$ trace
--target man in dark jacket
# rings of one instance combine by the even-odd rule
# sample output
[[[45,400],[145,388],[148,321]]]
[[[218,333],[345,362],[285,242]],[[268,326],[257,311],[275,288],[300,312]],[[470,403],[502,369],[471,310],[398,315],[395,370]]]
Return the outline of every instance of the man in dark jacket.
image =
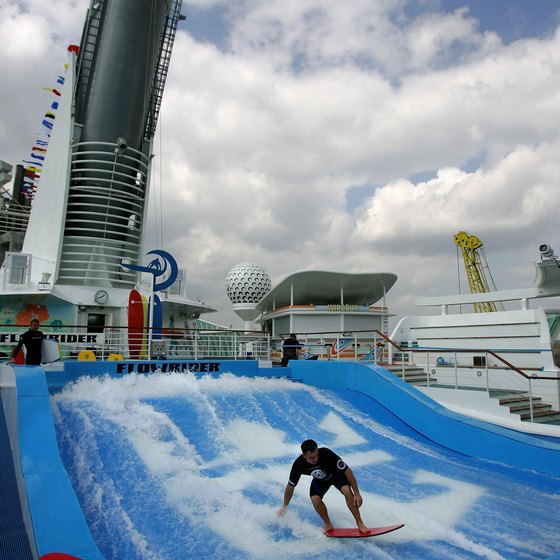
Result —
[[[299,351],[303,348],[302,344],[298,341],[296,335],[292,333],[288,338],[284,340],[283,345],[283,356],[281,362],[281,367],[286,367],[291,359],[297,360]]]
[[[42,356],[41,351],[41,346],[42,340],[47,337],[43,332],[39,330],[39,321],[36,319],[32,319],[31,321],[29,330],[22,334],[18,343],[12,352],[10,362],[14,363],[16,357],[20,351],[23,345],[25,345],[26,351],[26,365],[40,365]]]

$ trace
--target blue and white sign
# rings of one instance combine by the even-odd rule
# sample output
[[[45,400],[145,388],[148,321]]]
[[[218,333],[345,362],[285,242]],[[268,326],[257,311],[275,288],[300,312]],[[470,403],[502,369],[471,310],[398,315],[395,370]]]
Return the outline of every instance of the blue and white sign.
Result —
[[[147,266],[135,265],[127,263],[122,263],[122,266],[128,269],[153,274],[153,291],[155,292],[164,290],[170,287],[176,281],[178,274],[178,266],[176,261],[170,253],[162,250],[152,250],[146,255],[156,255],[156,258],[152,259]]]

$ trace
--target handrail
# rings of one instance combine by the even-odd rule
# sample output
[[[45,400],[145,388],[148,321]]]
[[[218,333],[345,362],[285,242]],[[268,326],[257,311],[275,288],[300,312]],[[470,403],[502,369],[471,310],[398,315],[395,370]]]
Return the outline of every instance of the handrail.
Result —
[[[98,359],[104,359],[111,353],[119,354],[128,359],[147,359],[164,357],[168,359],[251,359],[270,360],[271,352],[271,343],[269,334],[258,331],[200,328],[154,328],[147,327],[131,333],[127,326],[109,326],[94,328],[83,325],[75,325],[53,326],[45,324],[39,328],[48,337],[55,338],[59,343],[62,359],[77,359],[81,350],[93,350]],[[9,324],[0,324],[0,348],[5,358],[9,356],[26,327]],[[147,336],[150,332],[162,336]],[[149,338],[153,344],[148,344]]]
[[[425,353],[429,356],[429,353],[435,350],[439,352],[452,352],[456,355],[458,353],[483,353],[491,356],[506,366],[509,371],[514,372],[527,380],[529,387],[529,411],[531,423],[534,420],[533,394],[531,382],[535,380],[545,380],[558,381],[560,378],[552,376],[544,376],[533,374],[529,376],[519,368],[508,361],[494,351],[487,349],[478,349],[474,348],[468,349],[444,348],[436,349],[425,349],[415,348],[413,352]],[[490,392],[487,359],[486,361],[486,391]],[[393,345],[403,351],[400,347],[390,341]],[[457,377],[454,385],[457,390]],[[427,369],[429,369],[429,358],[428,359]],[[455,361],[455,369],[457,368],[456,359]],[[428,374],[428,385],[429,383],[429,372]]]
[[[293,333],[299,336],[318,335],[326,335],[345,337],[350,337],[350,333],[374,333],[391,345],[399,352],[404,353],[428,353],[436,351],[439,352],[476,353],[486,353],[494,357],[510,369],[521,375],[528,380],[536,379],[551,380],[558,380],[558,377],[533,375],[529,376],[519,368],[506,360],[495,352],[489,349],[469,348],[470,349],[448,348],[433,348],[425,349],[417,347],[413,348],[403,348],[382,332],[376,329],[367,329],[365,330],[339,331],[314,331],[305,333],[299,332]],[[279,337],[288,336],[288,333],[281,333]]]
[[[341,337],[347,337],[353,334],[362,333],[366,332],[373,335],[375,345],[377,336],[383,340],[403,356],[401,360],[401,378],[405,381],[405,362],[404,355],[417,353],[426,354],[427,358],[426,368],[427,376],[427,384],[430,385],[429,360],[429,354],[435,351],[442,353],[451,352],[455,353],[455,389],[458,389],[457,372],[457,366],[456,353],[483,354],[492,356],[497,362],[502,364],[510,371],[524,379],[528,382],[529,406],[530,420],[534,421],[533,392],[532,382],[537,380],[552,381],[559,381],[560,377],[539,375],[534,373],[530,375],[526,374],[522,369],[514,365],[494,351],[489,349],[485,349],[471,348],[467,349],[449,348],[403,348],[383,333],[376,329],[371,330],[353,331],[324,331],[309,333],[294,333],[300,336],[321,335],[321,341],[325,335],[336,336],[338,341]],[[490,392],[488,361],[486,358],[486,392]],[[391,353],[389,363],[393,363]],[[377,363],[377,354],[375,357],[375,363]]]
[[[548,380],[556,380],[560,378],[552,376],[543,376],[535,374],[528,375],[522,370],[495,352],[489,349],[477,348],[462,349],[456,348],[403,348],[385,334],[376,329],[362,329],[364,330],[341,331],[314,331],[305,333],[296,332],[296,336],[325,335],[330,335],[330,337],[349,338],[356,338],[355,334],[366,333],[373,335],[374,341],[378,338],[383,340],[399,352],[403,354],[410,353],[418,353],[427,354],[435,351],[440,352],[473,353],[488,354],[528,381],[537,379]],[[162,327],[164,338],[179,336],[186,338],[190,334],[241,334],[248,338],[258,336],[269,337],[268,333],[257,330],[218,328],[208,328]],[[70,331],[86,333],[89,328],[84,325],[65,325],[61,327],[53,327],[49,325],[43,324],[40,329],[47,334],[63,334]],[[23,333],[28,325],[4,324],[0,324],[0,335],[6,331]],[[102,332],[128,331],[128,326],[106,326],[100,328]],[[288,336],[289,333],[281,333],[278,337]],[[271,341],[278,341],[275,336]],[[143,330],[147,331],[151,328],[147,327]]]
[[[424,353],[428,353],[436,351],[441,353],[442,352],[469,353],[473,353],[488,354],[494,357],[510,369],[514,371],[529,381],[534,379],[551,380],[560,380],[560,377],[548,376],[539,376],[535,374],[528,375],[519,368],[509,362],[493,351],[488,349],[468,348],[470,349],[446,348],[429,348],[431,349],[414,348],[413,350],[409,349],[404,350],[405,352]],[[397,344],[392,344],[402,352],[403,351]]]
[[[226,328],[207,328],[165,327],[160,330],[151,329],[161,335],[161,341],[156,338],[152,342],[161,344],[148,346],[150,328],[141,329],[133,342],[127,326],[105,326],[95,330],[84,325],[53,326],[45,324],[40,329],[48,336],[57,335],[64,360],[76,358],[80,350],[93,349],[99,358],[104,359],[111,353],[118,353],[129,359],[148,359],[165,355],[169,359],[252,359],[267,360],[271,365],[281,352],[281,339],[289,333],[273,337],[269,333],[257,330],[234,330]],[[503,368],[528,384],[530,416],[533,420],[533,381],[559,381],[560,377],[534,373],[528,374],[493,350],[474,348],[434,348],[402,347],[377,328],[351,331],[318,331],[306,333],[295,333],[311,355],[315,353],[312,348],[319,347],[319,358],[329,360],[361,360],[390,365],[398,363],[394,361],[394,354],[400,352],[401,379],[405,380],[406,365],[413,363],[414,354],[426,354],[426,364],[420,366],[427,371],[427,385],[430,386],[430,353],[452,353],[456,356],[453,362],[455,369],[455,388],[459,388],[457,354],[486,354],[485,364],[480,366],[486,368],[486,392],[491,391],[489,371],[498,372]],[[0,323],[0,349],[8,356],[27,326]],[[487,356],[493,357],[496,363],[489,369]],[[509,387],[516,384],[512,377],[508,382]]]

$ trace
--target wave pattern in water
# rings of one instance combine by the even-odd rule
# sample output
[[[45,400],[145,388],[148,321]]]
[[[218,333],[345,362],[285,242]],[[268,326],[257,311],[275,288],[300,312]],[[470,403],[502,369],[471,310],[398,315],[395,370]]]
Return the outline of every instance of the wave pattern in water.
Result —
[[[61,453],[94,538],[106,559],[145,560],[289,558],[308,559],[350,559],[368,557],[374,559],[540,559],[559,550],[560,480],[469,459],[429,444],[395,419],[372,404],[367,415],[333,393],[278,379],[248,379],[226,374],[217,379],[174,373],[149,376],[131,375],[120,378],[83,378],[51,398]],[[321,535],[322,524],[308,500],[309,477],[300,480],[286,518],[277,517],[292,460],[300,453],[299,442],[310,437],[338,452],[355,471],[363,497],[362,517],[370,527],[405,522],[405,529],[374,539],[332,540]],[[336,526],[353,526],[353,520],[336,488],[324,497]]]

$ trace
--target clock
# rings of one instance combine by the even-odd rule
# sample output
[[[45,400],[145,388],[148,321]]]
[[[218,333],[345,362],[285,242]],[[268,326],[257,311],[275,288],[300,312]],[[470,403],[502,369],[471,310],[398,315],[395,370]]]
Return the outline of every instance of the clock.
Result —
[[[103,305],[107,303],[109,299],[109,295],[107,291],[103,290],[99,290],[95,293],[94,297],[94,301],[98,304]]]

